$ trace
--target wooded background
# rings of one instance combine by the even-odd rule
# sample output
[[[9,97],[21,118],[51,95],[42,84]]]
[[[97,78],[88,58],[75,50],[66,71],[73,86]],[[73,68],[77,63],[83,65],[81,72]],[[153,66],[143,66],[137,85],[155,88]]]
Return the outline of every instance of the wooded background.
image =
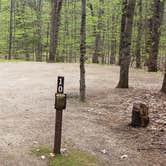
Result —
[[[40,61],[47,61],[49,56],[50,36],[50,20],[52,5],[50,0],[0,0],[0,58],[13,59],[18,59]],[[112,1],[108,0],[88,0],[86,6],[86,62],[109,64],[119,63],[119,49],[121,34],[122,17],[125,9],[125,0],[116,0]],[[80,54],[80,37],[81,15],[81,1],[75,0],[63,0],[62,6],[60,26],[59,29],[59,40],[56,55],[56,62],[79,62]],[[149,57],[149,49],[147,45],[149,38],[149,29],[151,26],[148,21],[154,18],[154,0],[136,0],[136,5],[134,15],[131,49],[131,65],[135,67],[145,66]],[[161,29],[161,35],[159,49],[158,59],[157,63],[160,70],[164,70],[164,60],[166,53],[166,49],[165,45],[166,41],[166,21],[165,13],[163,13],[163,23]],[[160,0],[164,5],[164,1]],[[160,10],[161,15],[162,10]]]

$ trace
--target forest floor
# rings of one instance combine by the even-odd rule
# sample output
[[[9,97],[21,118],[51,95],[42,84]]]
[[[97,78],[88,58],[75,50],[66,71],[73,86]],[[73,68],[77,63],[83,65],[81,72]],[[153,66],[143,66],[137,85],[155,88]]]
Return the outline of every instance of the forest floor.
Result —
[[[48,160],[41,160],[40,158],[30,154],[32,148],[44,145],[51,147],[53,146],[55,117],[54,102],[54,95],[56,88],[57,75],[65,75],[65,91],[68,95],[68,103],[67,108],[64,112],[63,127],[63,147],[76,149],[86,151],[98,156],[104,162],[102,166],[165,166],[166,160],[166,96],[158,92],[162,83],[162,73],[148,73],[142,70],[131,69],[130,74],[130,89],[115,89],[119,78],[119,67],[114,66],[92,65],[86,65],[87,95],[87,103],[81,104],[78,99],[79,83],[79,64],[53,64],[26,62],[22,63],[0,63],[0,166],[48,166]],[[135,101],[143,101],[149,104],[150,112],[150,125],[146,128],[133,128],[128,125],[131,120],[131,116],[132,106]]]

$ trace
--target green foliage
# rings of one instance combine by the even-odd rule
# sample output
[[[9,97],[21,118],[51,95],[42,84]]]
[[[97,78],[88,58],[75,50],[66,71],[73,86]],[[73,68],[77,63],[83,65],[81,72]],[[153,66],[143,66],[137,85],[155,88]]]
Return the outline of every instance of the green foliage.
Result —
[[[13,58],[31,60],[35,60],[38,53],[39,47],[40,42],[42,46],[42,59],[45,60],[47,59],[49,53],[50,33],[50,22],[51,4],[51,0],[23,0],[15,0],[13,19],[13,25],[12,56]],[[109,58],[111,49],[111,45],[113,41],[116,41],[116,55],[118,55],[119,43],[120,38],[122,7],[122,0],[116,0],[112,1],[108,0],[104,0],[102,3],[98,0],[87,0],[86,34],[87,56],[89,62],[94,51],[95,47],[95,38],[98,31],[102,35],[101,48],[101,53],[109,62]],[[64,0],[62,10],[61,17],[61,21],[59,35],[59,42],[57,50],[57,60],[60,61],[74,62],[79,60],[80,50],[80,34],[81,12],[81,1],[71,0]],[[9,32],[10,10],[10,0],[1,0],[0,3],[0,30],[0,53],[6,55],[8,54],[9,46]],[[143,5],[143,35],[141,43],[141,51],[145,53],[145,40],[147,32],[146,27],[147,19],[151,17],[151,12],[150,7],[153,1],[142,0]],[[137,30],[139,19],[138,11],[139,11],[138,5],[136,5],[135,15],[134,20],[133,29],[132,50],[133,54],[135,49],[136,44]],[[162,31],[160,47],[160,54],[164,54],[166,38],[166,25],[164,20],[164,24],[162,28]],[[102,9],[104,11],[100,20],[102,26],[102,30],[99,30],[97,26],[99,19],[99,9]]]

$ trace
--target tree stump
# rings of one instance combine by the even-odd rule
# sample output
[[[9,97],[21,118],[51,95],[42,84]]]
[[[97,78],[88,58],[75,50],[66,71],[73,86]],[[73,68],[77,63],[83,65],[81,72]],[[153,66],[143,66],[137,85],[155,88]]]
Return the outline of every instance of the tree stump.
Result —
[[[131,126],[136,127],[145,127],[149,124],[149,120],[148,113],[149,108],[146,104],[141,102],[136,102],[138,103],[134,103],[133,106],[132,115],[132,119]]]

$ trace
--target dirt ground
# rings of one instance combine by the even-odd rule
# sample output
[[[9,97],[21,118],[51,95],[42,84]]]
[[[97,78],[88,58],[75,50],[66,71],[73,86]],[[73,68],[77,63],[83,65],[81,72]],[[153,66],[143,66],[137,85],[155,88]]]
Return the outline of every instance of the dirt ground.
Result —
[[[103,166],[165,166],[166,160],[166,96],[158,92],[162,83],[162,74],[148,73],[144,71],[131,69],[130,74],[130,89],[115,89],[119,78],[119,68],[114,66],[90,65],[86,65],[87,95],[87,102],[84,104],[79,103],[78,95],[79,87],[79,64],[57,64],[35,63],[0,63],[0,166],[47,166],[49,162],[29,154],[32,148],[42,145],[53,146],[55,114],[54,105],[54,94],[56,90],[57,75],[65,75],[65,91],[68,95],[68,103],[67,108],[64,112],[63,127],[63,147],[71,147],[92,153],[102,159],[104,162]],[[144,101],[149,105],[150,111],[150,125],[146,128],[135,129],[130,127],[132,105],[136,101]]]

